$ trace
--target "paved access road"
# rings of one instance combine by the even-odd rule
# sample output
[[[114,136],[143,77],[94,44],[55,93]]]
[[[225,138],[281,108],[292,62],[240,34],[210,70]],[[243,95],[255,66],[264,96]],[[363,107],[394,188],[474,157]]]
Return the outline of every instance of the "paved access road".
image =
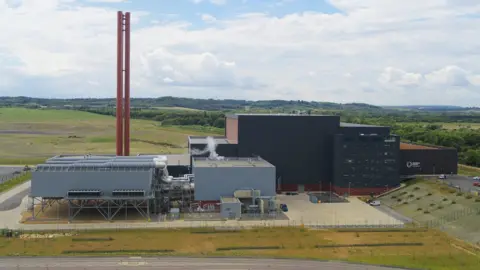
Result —
[[[298,260],[274,259],[238,258],[191,258],[169,257],[150,257],[146,258],[136,257],[104,257],[100,258],[96,257],[57,257],[27,258],[17,257],[15,258],[0,258],[0,270],[41,269],[58,270],[62,269],[69,270],[87,270],[100,269],[104,270],[141,268],[142,269],[159,269],[216,270],[257,270],[274,269],[285,270],[289,269],[300,270],[313,269],[317,270],[330,269],[334,270],[338,269],[347,270],[375,270],[400,269],[377,266],[351,264],[342,262]]]
[[[442,179],[443,182],[454,187],[458,186],[461,191],[464,192],[469,192],[473,190],[476,190],[478,188],[473,186],[474,180],[473,182],[473,177],[458,175],[447,175],[447,179]],[[429,179],[441,180],[437,176],[431,176],[427,178]]]

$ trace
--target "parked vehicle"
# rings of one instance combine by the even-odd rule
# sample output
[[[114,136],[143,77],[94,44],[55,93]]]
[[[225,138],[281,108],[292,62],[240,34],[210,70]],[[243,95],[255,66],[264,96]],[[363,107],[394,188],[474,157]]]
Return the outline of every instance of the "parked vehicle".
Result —
[[[447,176],[444,174],[440,174],[442,175],[439,175],[438,179],[447,179]]]
[[[377,200],[373,200],[375,201],[371,201],[368,203],[372,206],[380,206],[381,204],[381,202]]]
[[[474,179],[472,180],[480,181],[480,176],[476,176],[472,178]]]
[[[480,182],[475,182],[474,181],[473,186],[480,187]]]
[[[286,204],[280,204],[280,209],[284,212],[288,212],[288,208]]]

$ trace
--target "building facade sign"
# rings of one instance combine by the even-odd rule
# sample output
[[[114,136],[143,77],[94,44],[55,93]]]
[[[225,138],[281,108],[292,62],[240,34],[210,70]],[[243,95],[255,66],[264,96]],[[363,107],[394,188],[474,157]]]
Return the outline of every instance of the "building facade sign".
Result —
[[[420,162],[415,162],[410,161],[406,162],[407,169],[408,168],[420,168]]]

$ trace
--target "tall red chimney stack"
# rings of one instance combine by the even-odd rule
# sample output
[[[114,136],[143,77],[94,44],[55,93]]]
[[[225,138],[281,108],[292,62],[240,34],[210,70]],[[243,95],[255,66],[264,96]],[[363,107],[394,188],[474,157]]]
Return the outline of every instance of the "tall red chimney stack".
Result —
[[[124,155],[129,157],[130,153],[130,12],[125,13],[125,103],[124,116],[125,120],[124,125]]]
[[[130,155],[130,12],[124,13],[118,10],[117,15],[117,86],[116,109],[116,156]],[[124,36],[124,31],[125,33],[125,39]]]

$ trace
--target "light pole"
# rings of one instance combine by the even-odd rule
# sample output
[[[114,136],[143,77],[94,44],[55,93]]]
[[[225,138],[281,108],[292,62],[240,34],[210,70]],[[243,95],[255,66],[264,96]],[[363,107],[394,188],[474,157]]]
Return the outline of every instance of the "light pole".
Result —
[[[350,192],[352,191],[350,191],[351,187],[351,182],[349,182],[348,191],[348,196],[352,195],[351,194]]]

